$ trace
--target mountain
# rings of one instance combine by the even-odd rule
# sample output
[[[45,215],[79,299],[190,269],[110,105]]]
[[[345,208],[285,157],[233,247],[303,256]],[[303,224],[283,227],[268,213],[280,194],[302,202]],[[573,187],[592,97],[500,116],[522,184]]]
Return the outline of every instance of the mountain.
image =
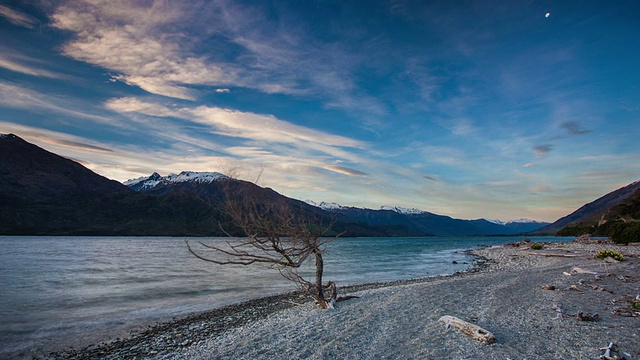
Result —
[[[306,202],[334,213],[343,215],[358,221],[377,226],[395,227],[398,231],[403,228],[403,236],[458,236],[481,235],[509,235],[525,233],[549,224],[523,219],[506,222],[490,221],[485,219],[469,220],[456,219],[446,216],[434,214],[423,210],[389,206],[383,206],[378,210],[342,206],[338,204],[322,202],[318,204],[311,201]]]
[[[584,233],[594,233],[586,230],[594,226],[598,226],[602,217],[612,209],[637,193],[640,188],[640,180],[626,186],[611,192],[579,208],[579,209],[549,225],[534,231],[535,234],[555,234],[566,228],[572,228],[576,231],[565,230],[563,233],[567,235],[574,235],[574,232],[587,231]]]
[[[225,200],[225,192],[246,194],[250,199],[257,199],[262,204],[267,204],[271,206],[284,206],[292,210],[297,214],[318,223],[327,225],[332,223],[332,234],[343,233],[347,236],[359,236],[363,237],[378,236],[398,236],[395,229],[378,226],[358,221],[342,215],[329,212],[320,207],[315,206],[302,201],[286,197],[269,188],[264,188],[250,182],[233,179],[219,173],[211,172],[194,172],[186,171],[179,174],[171,174],[164,177],[155,172],[151,176],[130,180],[124,182],[128,187],[138,192],[151,195],[165,195],[180,192],[188,193],[215,208],[221,209]],[[226,220],[222,221],[221,227],[225,230],[234,229],[234,225]]]
[[[121,183],[100,176],[78,163],[47,151],[12,134],[0,136],[0,226],[0,234],[9,235],[134,235],[138,236],[155,235],[221,235],[216,219],[218,215],[209,205],[201,201],[197,197],[187,193],[180,194],[176,193],[158,196],[137,193]]]
[[[173,174],[163,177],[155,171],[150,177],[142,177],[126,181],[123,184],[131,189],[135,191],[143,191],[153,189],[164,188],[183,183],[208,184],[220,180],[228,179],[228,177],[222,174],[215,172],[202,172],[184,171],[179,174]]]
[[[378,210],[364,209],[325,203],[311,204],[284,196],[269,188],[263,188],[253,183],[232,179],[215,172],[184,172],[162,176],[156,172],[149,176],[127,181],[123,184],[98,175],[75,161],[51,153],[12,134],[0,136],[0,235],[90,235],[155,236],[223,236],[228,232],[235,235],[241,234],[222,210],[226,191],[239,192],[258,200],[263,204],[282,204],[294,210],[298,215],[326,224],[332,223],[335,233],[345,232],[345,236],[372,236],[493,235],[521,233],[523,224],[511,223],[500,224],[482,219],[474,220],[461,220],[420,210],[385,206]],[[528,226],[537,226],[529,222]]]
[[[584,234],[590,234],[596,236],[608,236],[615,242],[624,244],[632,242],[640,242],[640,180],[606,195],[582,207],[566,217],[572,220],[572,216],[577,219],[569,222],[564,218],[559,221],[564,227],[557,231],[557,235],[572,236],[578,236]]]
[[[263,188],[251,183],[230,179],[218,173],[206,173],[184,172],[163,177],[156,173],[148,177],[127,181],[127,186],[96,174],[75,161],[59,156],[27,142],[13,134],[0,135],[0,235],[79,235],[130,236],[225,236],[227,232],[236,235],[242,235],[222,210],[224,186],[240,188],[264,202],[286,203],[304,216],[320,220],[327,224],[335,221],[334,228],[337,232],[345,231],[352,236],[393,236],[395,232],[340,217],[297,200],[284,197],[271,189]]]

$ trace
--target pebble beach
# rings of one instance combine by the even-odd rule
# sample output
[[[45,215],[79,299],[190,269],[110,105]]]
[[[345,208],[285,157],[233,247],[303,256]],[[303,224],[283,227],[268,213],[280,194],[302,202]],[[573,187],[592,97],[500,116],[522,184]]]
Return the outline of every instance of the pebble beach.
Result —
[[[111,342],[34,357],[38,358],[105,359],[427,359],[600,359],[603,354],[611,358],[640,359],[640,301],[640,247],[593,242],[546,243],[542,249],[534,250],[525,242],[473,250],[471,254],[476,257],[474,269],[454,275],[389,283],[376,283],[342,288],[340,295],[358,296],[338,304],[334,310],[321,310],[294,292],[255,300],[159,324]],[[477,341],[452,327],[447,328],[439,319],[447,314],[491,332],[497,340],[489,345]],[[603,248],[614,250],[624,255],[624,261],[595,258],[596,253]]]

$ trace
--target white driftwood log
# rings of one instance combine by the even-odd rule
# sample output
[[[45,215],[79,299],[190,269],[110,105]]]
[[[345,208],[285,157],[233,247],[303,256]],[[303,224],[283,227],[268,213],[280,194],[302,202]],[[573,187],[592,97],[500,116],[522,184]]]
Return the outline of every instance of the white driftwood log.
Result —
[[[598,275],[598,273],[593,271],[587,270],[578,267],[574,267],[571,269],[571,273],[580,274],[589,274]]]
[[[533,253],[532,251],[531,255],[534,255],[546,257],[554,257],[571,258],[575,258],[580,256],[576,254],[568,254],[548,253]]]
[[[448,329],[451,325],[452,326],[471,338],[478,341],[483,343],[490,344],[494,343],[496,339],[494,335],[490,332],[476,325],[462,320],[458,318],[453,316],[445,315],[440,318],[439,321],[444,323]]]

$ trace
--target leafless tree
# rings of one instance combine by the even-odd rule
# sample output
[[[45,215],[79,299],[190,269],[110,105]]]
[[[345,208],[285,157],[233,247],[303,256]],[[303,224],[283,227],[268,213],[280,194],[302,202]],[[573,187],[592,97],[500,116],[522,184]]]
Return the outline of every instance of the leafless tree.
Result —
[[[186,241],[188,249],[193,255],[202,260],[221,265],[237,264],[242,265],[250,265],[260,263],[270,265],[278,269],[285,278],[296,283],[303,292],[312,296],[319,306],[325,309],[333,308],[337,297],[336,287],[334,282],[323,283],[324,264],[323,259],[326,244],[342,234],[329,236],[333,222],[323,225],[319,219],[301,209],[296,209],[289,203],[278,198],[257,193],[257,189],[237,180],[230,179],[224,188],[225,196],[224,210],[234,224],[246,237],[227,241],[221,244],[198,242],[204,249],[197,251]],[[307,280],[300,272],[301,267],[308,261],[315,261],[315,281]],[[215,251],[211,256],[205,255],[205,251]]]

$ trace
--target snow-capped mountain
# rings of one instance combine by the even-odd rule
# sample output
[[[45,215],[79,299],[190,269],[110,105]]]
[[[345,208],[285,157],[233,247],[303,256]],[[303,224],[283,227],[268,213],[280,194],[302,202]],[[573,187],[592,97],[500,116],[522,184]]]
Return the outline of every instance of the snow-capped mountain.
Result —
[[[308,204],[328,211],[344,209],[349,208],[333,202],[322,202],[318,203],[312,200],[304,200],[304,202]]]
[[[348,206],[344,206],[334,202],[322,202],[318,203],[312,200],[305,200],[305,202],[310,205],[315,206],[327,211],[338,210],[354,209],[363,210],[372,210],[374,209],[360,208]],[[383,206],[378,209],[384,211],[393,211],[399,214],[408,215],[415,215],[428,213],[428,212],[421,210],[413,208],[410,209],[408,208],[389,206]]]
[[[434,214],[420,209],[391,206],[381,206],[378,210],[345,206],[334,203],[321,202],[319,204],[313,201],[307,200],[306,203],[320,208],[327,211],[347,216],[355,220],[377,226],[385,226],[394,228],[404,236],[413,236],[434,235],[439,236],[462,235],[504,235],[524,233],[537,229],[548,224],[527,219],[520,219],[508,221],[481,219],[473,220],[457,219],[446,216]]]
[[[516,219],[508,221],[506,224],[521,223],[542,223],[542,222],[535,220],[523,218],[519,218],[521,219]]]
[[[408,209],[410,208],[387,206],[384,205],[380,207],[380,210],[388,210],[396,212],[400,214],[407,215],[415,215],[424,214],[428,213],[428,212],[414,208]]]
[[[483,218],[479,220],[484,220],[495,224],[502,225],[525,224],[548,224],[548,223],[530,219],[523,218],[506,221],[499,220],[495,219],[491,219]]]
[[[228,177],[217,172],[202,172],[184,171],[177,174],[173,173],[163,177],[155,171],[150,177],[142,177],[125,181],[123,184],[136,191],[141,191],[153,188],[159,185],[168,185],[186,182],[197,183],[210,183],[218,180],[227,178]]]
[[[482,218],[478,220],[484,220],[491,223],[501,225],[506,225],[507,222],[505,221],[494,219],[493,219]]]

